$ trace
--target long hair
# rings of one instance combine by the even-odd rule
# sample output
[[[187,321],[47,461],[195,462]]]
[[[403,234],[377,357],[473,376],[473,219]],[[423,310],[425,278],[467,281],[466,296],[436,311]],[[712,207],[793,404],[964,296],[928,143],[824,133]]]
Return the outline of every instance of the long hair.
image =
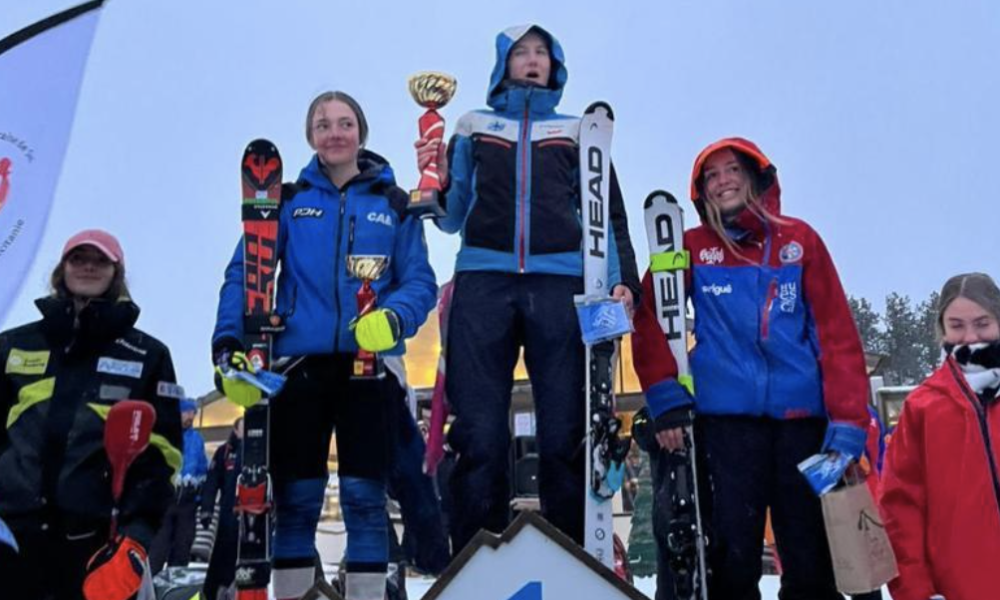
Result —
[[[114,263],[115,273],[107,290],[100,298],[110,301],[131,300],[131,296],[126,283],[124,264]],[[65,268],[66,258],[59,262],[50,275],[50,292],[53,297],[63,299],[74,298],[72,293],[65,284]]]
[[[738,162],[750,180],[750,188],[745,209],[762,221],[774,225],[789,225],[789,221],[768,211],[760,200],[760,196],[774,183],[773,173],[763,173],[755,160],[745,153],[735,147],[726,147],[732,151]],[[703,209],[701,213],[704,217],[708,226],[714,231],[731,253],[744,262],[752,262],[741,253],[736,244],[727,233],[725,227],[725,220],[719,208],[709,200],[705,189],[704,168],[702,167],[695,184]]]
[[[935,325],[936,333],[939,339],[944,339],[944,313],[948,306],[958,298],[965,298],[975,303],[991,314],[996,320],[1000,322],[1000,290],[994,280],[984,273],[974,272],[952,276],[943,286],[940,293],[937,307],[938,313]]]

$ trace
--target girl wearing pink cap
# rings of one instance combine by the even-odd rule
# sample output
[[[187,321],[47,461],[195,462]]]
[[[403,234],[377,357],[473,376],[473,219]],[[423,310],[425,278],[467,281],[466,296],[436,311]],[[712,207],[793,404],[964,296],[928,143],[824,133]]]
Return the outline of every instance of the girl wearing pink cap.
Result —
[[[171,480],[180,465],[181,429],[177,387],[169,351],[163,344],[134,326],[140,309],[132,302],[125,281],[124,253],[115,237],[102,230],[84,230],[69,239],[51,276],[51,294],[35,302],[43,318],[0,334],[0,419],[6,426],[0,428],[0,516],[9,524],[20,547],[20,553],[0,546],[0,576],[6,597],[124,600],[137,592],[146,574],[146,550],[173,495]],[[151,444],[129,469],[120,503],[119,537],[108,541],[112,501],[108,462],[103,443],[104,420],[112,403],[125,398],[148,401],[158,413]]]

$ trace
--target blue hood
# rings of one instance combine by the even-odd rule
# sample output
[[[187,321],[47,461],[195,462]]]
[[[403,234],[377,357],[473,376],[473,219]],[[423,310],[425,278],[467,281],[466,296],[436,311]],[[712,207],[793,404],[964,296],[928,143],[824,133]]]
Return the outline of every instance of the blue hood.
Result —
[[[508,28],[498,34],[496,40],[496,62],[490,78],[487,103],[490,107],[499,112],[518,111],[530,100],[532,112],[544,112],[553,111],[560,101],[568,76],[563,49],[555,37],[538,25],[528,24]],[[525,34],[535,31],[548,41],[550,48],[551,65],[550,88],[527,87],[515,85],[509,86],[503,85],[507,69],[507,62],[511,49]]]
[[[369,150],[361,150],[358,157],[358,165],[360,173],[351,180],[351,185],[361,185],[371,189],[377,187],[389,187],[395,185],[394,174],[387,160],[381,156]],[[299,182],[306,182],[311,186],[325,190],[336,195],[340,192],[323,171],[318,156],[314,154],[308,165],[300,171]]]

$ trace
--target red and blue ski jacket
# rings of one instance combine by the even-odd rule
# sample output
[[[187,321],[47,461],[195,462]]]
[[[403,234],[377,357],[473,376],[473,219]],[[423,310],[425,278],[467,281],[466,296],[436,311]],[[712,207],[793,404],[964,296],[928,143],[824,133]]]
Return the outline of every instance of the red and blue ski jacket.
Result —
[[[781,419],[827,417],[831,421],[824,447],[859,458],[863,450],[868,422],[867,402],[869,391],[861,342],[833,262],[819,235],[806,222],[782,215],[783,224],[764,222],[746,209],[738,218],[732,239],[745,259],[735,256],[711,228],[704,225],[686,231],[683,245],[690,253],[690,268],[684,275],[693,310],[695,346],[690,356],[697,414],[763,416]],[[636,313],[633,340],[634,365],[653,417],[691,403],[692,399],[677,381],[677,366],[658,323],[653,302],[645,302]],[[697,158],[692,177],[692,197],[697,207],[703,201],[695,187],[705,159],[720,148],[730,147],[755,159],[765,184],[759,200],[772,215],[780,215],[780,189],[773,165],[753,143],[732,137],[707,147]],[[652,280],[648,271],[643,280],[644,293],[652,299]]]
[[[492,72],[487,101],[492,110],[471,111],[460,118],[449,147],[450,178],[445,198],[447,215],[435,222],[446,234],[461,231],[462,240],[455,271],[494,271],[512,273],[536,273],[583,276],[583,233],[578,164],[579,118],[555,113],[568,76],[562,48],[556,39],[538,26],[524,26],[506,30],[496,37],[496,64]],[[609,229],[608,262],[610,288],[621,282],[638,294],[639,284],[621,193],[615,172],[612,168],[609,205],[612,223]],[[524,85],[506,80],[507,57],[518,40],[531,30],[549,39],[552,74],[549,87]]]
[[[379,255],[389,257],[389,266],[383,275],[372,283],[379,307],[393,310],[400,318],[402,334],[397,346],[383,354],[402,354],[405,350],[403,339],[414,336],[436,302],[436,278],[430,265],[422,221],[406,215],[407,194],[396,186],[392,171],[384,158],[365,150],[358,159],[361,172],[339,190],[322,171],[316,155],[302,171],[295,186],[286,186],[281,205],[277,249],[280,268],[275,309],[283,318],[286,329],[275,337],[275,355],[282,356],[356,352],[358,348],[354,333],[347,326],[358,314],[356,295],[363,282],[347,271],[348,255]],[[227,338],[243,340],[244,280],[243,244],[241,240],[225,272],[212,346]]]

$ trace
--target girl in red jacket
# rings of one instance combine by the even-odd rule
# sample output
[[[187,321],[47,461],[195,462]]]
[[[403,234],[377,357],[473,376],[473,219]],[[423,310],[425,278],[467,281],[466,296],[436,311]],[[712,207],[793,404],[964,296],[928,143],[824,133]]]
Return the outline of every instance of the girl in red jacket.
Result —
[[[881,508],[899,566],[899,576],[889,584],[894,600],[926,600],[940,594],[949,600],[977,600],[996,597],[1000,579],[994,571],[1000,552],[1000,406],[1000,291],[994,281],[983,273],[953,276],[944,286],[940,294],[937,327],[946,355],[943,365],[908,396],[897,427],[888,448],[883,474]]]
[[[632,358],[645,395],[658,447],[670,452],[684,445],[681,427],[691,422],[693,408],[698,451],[703,452],[713,494],[701,507],[710,517],[710,593],[712,599],[747,600],[760,598],[761,553],[766,511],[769,507],[784,569],[781,594],[782,600],[838,600],[819,501],[796,465],[817,452],[836,452],[856,460],[863,454],[870,419],[867,411],[868,389],[862,346],[832,259],[819,235],[805,222],[783,214],[776,168],[756,145],[742,138],[726,138],[706,147],[694,162],[691,196],[703,224],[684,233],[684,247],[691,253],[685,286],[695,314],[694,333],[697,343],[690,357],[694,396],[679,382],[677,365],[658,323],[653,302],[643,302],[636,314]],[[645,298],[654,298],[651,276],[647,273],[643,283]]]

